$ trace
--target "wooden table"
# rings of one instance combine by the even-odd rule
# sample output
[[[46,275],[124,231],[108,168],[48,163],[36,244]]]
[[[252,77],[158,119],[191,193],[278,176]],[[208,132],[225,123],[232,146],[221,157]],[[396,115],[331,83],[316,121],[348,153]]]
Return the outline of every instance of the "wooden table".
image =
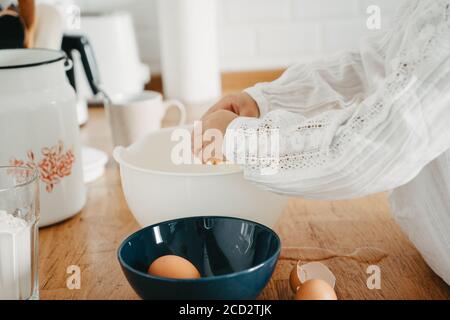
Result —
[[[298,198],[291,200],[275,228],[282,240],[283,246],[293,248],[282,251],[285,257],[311,259],[311,248],[332,249],[339,257],[326,259],[325,255],[323,262],[333,271],[337,279],[336,291],[339,299],[450,299],[450,288],[437,276],[430,269],[390,216],[386,194],[378,194],[365,198],[348,201],[308,201]],[[140,228],[128,208],[121,189],[118,166],[110,159],[105,175],[88,186],[88,201],[82,212],[69,220],[40,230],[40,285],[41,299],[138,299],[126,280],[116,258],[116,251],[120,243],[125,237]],[[103,150],[111,154],[112,146],[103,108],[90,109],[88,124],[81,130],[83,143]],[[292,295],[288,287],[288,275],[295,261],[281,258],[271,281],[261,295],[260,299],[291,299]],[[384,252],[386,256],[378,262],[367,259],[365,263],[344,256],[361,247],[375,248],[380,252]],[[368,276],[366,270],[369,264],[377,264],[381,271],[381,289],[368,290],[366,283]],[[68,290],[66,283],[68,277],[67,268],[75,264],[81,268],[81,289]]]

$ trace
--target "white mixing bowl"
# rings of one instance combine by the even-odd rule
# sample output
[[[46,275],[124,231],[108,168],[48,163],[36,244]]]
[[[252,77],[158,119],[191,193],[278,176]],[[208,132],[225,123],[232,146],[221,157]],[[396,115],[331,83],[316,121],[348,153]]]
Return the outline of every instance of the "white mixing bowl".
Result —
[[[171,141],[171,133],[174,128],[167,128],[150,134],[139,141],[126,148],[116,147],[113,154],[115,159],[120,165],[121,183],[126,200],[131,211],[141,226],[145,226],[171,219],[193,216],[208,215],[234,216],[262,223],[268,226],[273,226],[281,214],[286,201],[285,197],[263,190],[245,180],[239,167],[232,165],[198,165],[188,164],[176,165],[171,160],[171,149],[177,142]]]

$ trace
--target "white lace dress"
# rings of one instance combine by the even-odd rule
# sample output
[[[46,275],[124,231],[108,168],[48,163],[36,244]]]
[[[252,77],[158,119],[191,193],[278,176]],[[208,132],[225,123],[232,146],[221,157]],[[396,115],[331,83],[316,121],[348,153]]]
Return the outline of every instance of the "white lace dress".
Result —
[[[318,199],[337,199],[357,197],[389,190],[392,210],[397,221],[434,271],[450,284],[450,0],[411,0],[403,5],[392,28],[382,35],[364,40],[358,52],[342,53],[330,58],[312,63],[296,65],[290,68],[278,79],[270,83],[262,83],[246,90],[258,103],[261,113],[260,119],[239,117],[230,124],[225,137],[225,153],[228,159],[244,162],[245,177],[267,189],[279,193]],[[280,136],[279,157],[268,157],[250,149],[250,132],[267,133],[277,132]],[[267,140],[257,139],[256,142],[263,151]],[[238,146],[238,150],[226,147],[231,141]],[[263,174],[267,168],[278,168],[271,174]]]

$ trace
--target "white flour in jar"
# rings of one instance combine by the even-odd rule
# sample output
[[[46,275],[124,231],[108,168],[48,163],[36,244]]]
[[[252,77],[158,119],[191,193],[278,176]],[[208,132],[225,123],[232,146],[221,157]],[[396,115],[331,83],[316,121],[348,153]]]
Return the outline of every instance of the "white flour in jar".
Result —
[[[31,244],[31,227],[25,220],[8,214],[4,211],[0,209],[0,300],[27,299],[31,296],[32,280],[32,272],[31,259],[32,255]]]

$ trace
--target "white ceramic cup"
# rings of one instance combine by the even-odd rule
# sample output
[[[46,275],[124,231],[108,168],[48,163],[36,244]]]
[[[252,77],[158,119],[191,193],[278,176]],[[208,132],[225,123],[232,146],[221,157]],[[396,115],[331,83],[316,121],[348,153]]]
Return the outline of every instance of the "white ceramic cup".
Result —
[[[179,111],[180,116],[178,125],[183,125],[186,121],[186,108],[179,100],[163,100],[162,96],[159,92],[153,91],[143,91],[135,94],[123,94],[112,96],[110,103],[106,103],[106,107],[111,129],[114,146],[128,146],[147,134],[160,129],[162,120],[170,107],[176,107]]]

